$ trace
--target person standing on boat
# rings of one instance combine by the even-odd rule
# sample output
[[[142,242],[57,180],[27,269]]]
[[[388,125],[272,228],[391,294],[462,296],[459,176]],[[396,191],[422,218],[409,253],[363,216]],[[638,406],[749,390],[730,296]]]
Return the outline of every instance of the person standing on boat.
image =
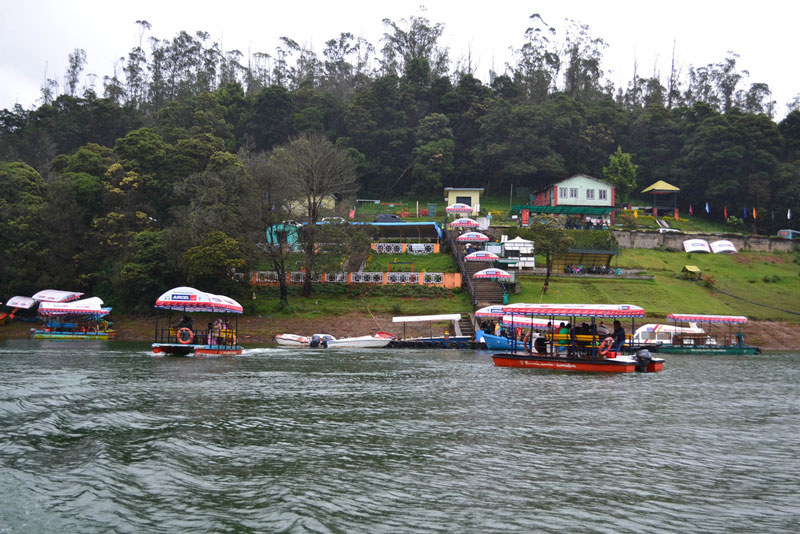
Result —
[[[741,347],[744,345],[743,334],[740,330],[736,335],[737,343],[738,346]]]
[[[194,332],[193,326],[193,322],[192,318],[186,315],[184,315],[180,322],[177,324],[176,328],[179,329],[183,328],[187,328],[193,332]]]
[[[615,320],[613,324],[614,330],[612,336],[614,340],[613,348],[614,352],[621,353],[624,344],[626,339],[625,331],[621,324],[619,320]]]
[[[570,327],[569,323],[565,323],[561,322],[559,330],[559,339],[557,343],[559,346],[559,352],[563,352],[566,350],[566,346],[569,344],[570,332]]]

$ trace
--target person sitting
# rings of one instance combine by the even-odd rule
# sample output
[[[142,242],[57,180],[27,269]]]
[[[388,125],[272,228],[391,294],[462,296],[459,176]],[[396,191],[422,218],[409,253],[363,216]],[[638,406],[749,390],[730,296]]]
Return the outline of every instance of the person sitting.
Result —
[[[597,334],[600,336],[608,336],[610,333],[610,331],[603,321],[601,320],[597,326]]]

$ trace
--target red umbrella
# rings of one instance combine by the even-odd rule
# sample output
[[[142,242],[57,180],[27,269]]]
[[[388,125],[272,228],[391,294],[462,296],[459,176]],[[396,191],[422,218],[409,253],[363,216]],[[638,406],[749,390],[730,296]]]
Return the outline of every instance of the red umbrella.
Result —
[[[469,254],[464,257],[464,261],[484,261],[489,262],[498,260],[500,258],[496,254],[486,251],[477,251]]]
[[[455,220],[448,224],[452,227],[470,227],[474,228],[479,226],[479,223],[473,219],[465,217],[455,219]]]
[[[445,208],[446,213],[450,214],[451,213],[473,213],[473,208],[469,205],[462,203],[456,203],[449,205]]]
[[[489,268],[477,272],[473,274],[473,278],[482,279],[492,279],[505,280],[510,279],[511,275],[506,271],[496,268]]]
[[[467,232],[455,238],[457,242],[485,242],[489,240],[487,236],[481,233],[477,232]]]

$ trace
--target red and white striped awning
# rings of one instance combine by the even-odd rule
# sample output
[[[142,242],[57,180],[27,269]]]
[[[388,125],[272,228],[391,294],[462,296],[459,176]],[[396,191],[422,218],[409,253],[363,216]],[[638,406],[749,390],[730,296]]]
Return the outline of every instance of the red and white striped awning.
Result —
[[[521,303],[503,306],[504,315],[520,314],[529,315],[552,316],[608,317],[620,318],[645,316],[645,310],[639,306],[624,304],[615,305],[593,304],[532,304]]]
[[[475,279],[488,279],[507,280],[511,278],[511,274],[504,270],[496,268],[487,268],[489,269],[484,269],[477,272],[471,276]]]
[[[475,228],[479,226],[479,223],[475,220],[471,218],[467,217],[463,217],[454,220],[448,225],[455,228]]]
[[[474,262],[479,261],[490,262],[494,261],[499,260],[499,256],[491,252],[485,251],[476,251],[466,255],[464,258],[465,261]]]
[[[748,321],[747,317],[743,316],[715,315],[693,314],[670,314],[666,317],[669,320],[687,322],[727,323],[747,323]]]
[[[448,205],[445,209],[446,213],[473,213],[473,207],[464,203],[453,203],[455,204]]]
[[[485,242],[489,240],[488,236],[479,232],[467,232],[456,237],[456,241],[461,242]]]
[[[161,295],[156,301],[155,306],[157,308],[167,309],[190,312],[235,313],[242,314],[243,310],[242,306],[237,302],[229,297],[207,293],[190,287],[179,287],[170,290]]]
[[[110,308],[102,308],[103,302],[99,297],[90,297],[90,298],[69,302],[50,302],[44,301],[40,303],[38,313],[43,316],[66,315],[76,315],[101,316],[106,315],[110,312]]]

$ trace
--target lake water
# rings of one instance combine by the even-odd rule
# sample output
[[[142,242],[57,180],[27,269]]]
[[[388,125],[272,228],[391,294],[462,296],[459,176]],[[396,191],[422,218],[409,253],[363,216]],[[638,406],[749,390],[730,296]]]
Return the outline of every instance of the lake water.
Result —
[[[326,351],[322,350],[248,349],[243,356],[199,359],[151,356],[145,344],[10,340],[0,344],[0,532],[476,532],[677,532],[800,532],[800,353],[773,353],[748,357],[667,355],[664,373],[610,376],[493,367],[487,352],[441,350]]]

